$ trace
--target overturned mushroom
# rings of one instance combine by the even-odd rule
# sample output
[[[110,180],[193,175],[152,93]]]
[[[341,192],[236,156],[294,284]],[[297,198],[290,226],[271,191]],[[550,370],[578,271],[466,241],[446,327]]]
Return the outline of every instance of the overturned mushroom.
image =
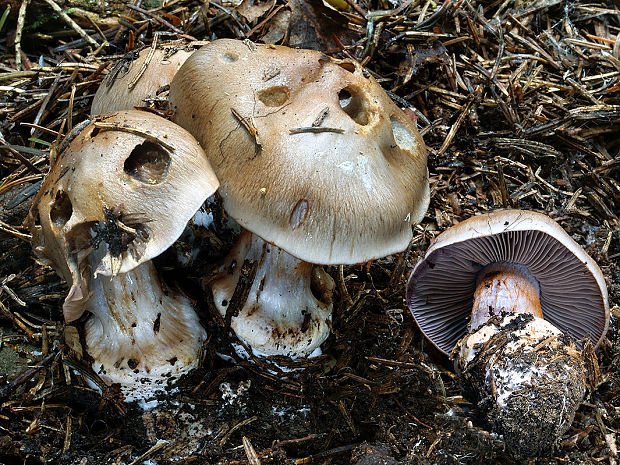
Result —
[[[570,425],[585,392],[584,356],[575,344],[587,338],[589,347],[598,345],[606,333],[609,316],[606,286],[600,269],[578,244],[556,223],[544,215],[528,211],[506,210],[471,218],[454,226],[438,236],[410,277],[407,293],[408,304],[420,328],[433,344],[442,351],[455,357],[455,366],[465,391],[474,399],[493,430],[503,435],[506,443],[515,453],[526,456],[538,455],[551,449]]]
[[[169,247],[182,232],[187,222],[208,196],[216,190],[218,183],[201,147],[185,130],[162,118],[145,112],[128,111],[97,117],[85,126],[62,151],[42,186],[26,222],[32,232],[35,251],[44,262],[51,264],[70,286],[63,308],[66,322],[74,321],[87,311],[92,314],[86,323],[86,347],[94,362],[94,369],[108,383],[121,382],[131,396],[131,388],[138,386],[143,392],[134,396],[148,395],[168,378],[178,376],[196,365],[205,334],[190,301],[161,282],[151,260]]]
[[[101,84],[94,96],[91,109],[92,116],[124,110],[133,110],[135,106],[146,106],[145,99],[154,98],[169,85],[177,71],[185,61],[193,52],[194,45],[162,44],[158,46],[145,48],[139,51],[132,51],[116,63]]]
[[[317,264],[355,264],[404,250],[412,236],[411,225],[421,220],[428,206],[429,196],[425,146],[415,126],[372,78],[366,78],[361,68],[351,61],[335,61],[316,51],[294,49],[220,39],[195,52],[180,69],[170,86],[170,99],[176,122],[194,134],[208,154],[222,185],[220,190],[226,210],[246,231],[211,285],[216,306],[224,317],[228,317],[237,336],[261,354],[300,356],[311,354],[328,336],[331,320],[333,281]],[[242,274],[252,281],[242,303],[231,308],[234,291]],[[258,262],[256,270],[242,268],[246,260]]]

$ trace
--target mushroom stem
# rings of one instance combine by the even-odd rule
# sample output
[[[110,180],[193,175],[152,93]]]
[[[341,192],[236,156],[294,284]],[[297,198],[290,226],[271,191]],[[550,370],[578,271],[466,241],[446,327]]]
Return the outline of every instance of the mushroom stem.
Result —
[[[503,435],[507,445],[516,455],[535,456],[553,448],[572,421],[576,410],[584,395],[583,361],[579,351],[566,339],[561,331],[543,318],[540,300],[540,284],[525,266],[502,262],[487,265],[479,274],[474,295],[469,334],[456,344],[455,367],[464,388],[471,398],[477,400],[486,421],[497,432]]]
[[[542,310],[539,296],[540,292],[540,287],[536,279],[527,268],[521,265],[500,262],[488,265],[480,272],[477,282],[475,291],[470,326],[470,331],[476,330],[485,323],[493,316],[505,313],[530,313],[539,318],[543,318]]]
[[[559,443],[561,436],[568,430],[585,393],[585,367],[582,354],[564,334],[549,322],[529,314],[505,314],[492,317],[478,329],[464,337],[455,347],[455,367],[461,384],[470,399],[475,402],[486,423],[496,432],[503,435],[506,446],[517,456],[535,456],[548,452]]]
[[[311,355],[328,336],[331,324],[333,280],[321,267],[298,259],[248,231],[244,230],[235,246],[225,261],[219,272],[210,282],[215,305],[224,318],[240,279],[240,270],[246,260],[257,261],[256,272],[245,301],[240,309],[232,308],[231,327],[242,341],[252,348],[257,355],[282,355],[297,357]]]
[[[160,279],[153,264],[149,261],[128,272],[111,277],[99,274],[91,280],[91,296],[86,305],[86,310],[92,313],[86,324],[86,343],[88,352],[94,359],[93,369],[108,383],[122,383],[126,393],[136,397],[145,397],[165,387],[166,381],[174,379],[194,368],[198,364],[200,350],[207,336],[189,300],[183,296],[171,292]]]
[[[502,262],[487,265],[479,274],[474,295],[469,334],[456,344],[455,367],[461,383],[470,397],[476,400],[487,423],[497,432],[503,435],[506,444],[516,455],[535,456],[552,449],[569,426],[584,395],[585,383],[583,373],[584,366],[580,353],[564,336],[560,330],[543,318],[540,300],[540,284],[525,266]]]

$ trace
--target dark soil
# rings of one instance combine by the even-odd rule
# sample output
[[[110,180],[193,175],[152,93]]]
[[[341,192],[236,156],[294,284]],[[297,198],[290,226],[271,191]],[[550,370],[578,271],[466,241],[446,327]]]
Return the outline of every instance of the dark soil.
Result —
[[[449,362],[425,342],[404,304],[404,285],[408,274],[433,237],[456,222],[494,208],[511,207],[543,211],[560,223],[600,265],[608,282],[613,316],[609,333],[597,352],[600,370],[558,447],[532,464],[617,463],[617,433],[620,429],[620,242],[618,210],[620,199],[620,13],[616,2],[462,0],[430,1],[347,0],[352,6],[338,13],[317,1],[245,1],[239,4],[185,0],[137,2],[57,1],[98,45],[90,44],[52,10],[46,0],[31,0],[21,23],[16,14],[25,1],[1,2],[0,17],[11,4],[6,21],[0,20],[0,300],[0,359],[25,361],[31,365],[0,374],[0,464],[170,463],[223,464],[432,464],[525,463],[506,450],[501,438],[486,431],[477,406],[464,399]],[[91,386],[98,381],[81,349],[80,326],[64,326],[61,305],[67,290],[53,270],[33,261],[28,232],[20,225],[62,136],[86,118],[94,91],[115,62],[133,50],[151,44],[157,31],[163,41],[227,37],[316,48],[334,57],[358,59],[419,125],[428,148],[432,202],[406,253],[358,266],[327,268],[338,284],[332,335],[323,346],[323,355],[302,364],[306,369],[285,373],[260,361],[237,361],[231,338],[211,310],[197,283],[234,241],[231,232],[201,231],[201,241],[211,247],[182,270],[170,270],[170,254],[158,263],[170,279],[197,300],[209,336],[201,367],[148,407],[123,403],[116,388],[104,388],[102,396]],[[16,64],[16,41],[22,52]],[[188,249],[182,241],[175,249]]]

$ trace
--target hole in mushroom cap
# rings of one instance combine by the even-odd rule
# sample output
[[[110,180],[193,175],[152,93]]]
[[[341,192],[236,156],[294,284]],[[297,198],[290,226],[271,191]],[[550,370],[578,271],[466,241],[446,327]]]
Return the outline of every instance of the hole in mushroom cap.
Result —
[[[71,217],[73,211],[72,208],[72,204],[67,194],[63,191],[59,190],[56,194],[55,199],[50,211],[50,218],[53,224],[58,227],[62,227],[68,222]]]
[[[169,173],[171,162],[170,156],[160,145],[148,141],[136,146],[124,163],[124,171],[133,178],[141,182],[148,184],[157,184],[163,181]]]
[[[412,132],[407,129],[403,123],[399,119],[394,116],[390,116],[390,121],[394,138],[397,145],[402,149],[411,152],[415,152],[415,148],[418,142],[416,138]]]
[[[366,125],[369,123],[369,116],[367,107],[368,105],[365,98],[358,89],[350,86],[347,86],[338,93],[339,103],[341,107],[357,124]]]
[[[220,55],[220,59],[222,62],[231,63],[236,61],[239,59],[239,55],[233,52],[227,52]]]
[[[96,221],[87,221],[89,222],[80,223],[72,227],[70,231],[67,232],[65,236],[69,249],[70,253],[75,253],[87,249],[92,246],[92,237],[91,233],[94,227],[97,223]]]
[[[309,212],[307,200],[302,199],[297,202],[290,215],[289,222],[290,225],[293,230],[303,224],[307,218]]]
[[[337,65],[349,72],[352,73],[354,73],[356,69],[356,67],[354,63],[345,61],[346,62],[343,62],[337,63]]]
[[[285,86],[273,86],[266,89],[259,91],[257,95],[260,101],[264,103],[266,106],[273,107],[278,107],[284,105],[289,98],[290,94],[289,88]]]

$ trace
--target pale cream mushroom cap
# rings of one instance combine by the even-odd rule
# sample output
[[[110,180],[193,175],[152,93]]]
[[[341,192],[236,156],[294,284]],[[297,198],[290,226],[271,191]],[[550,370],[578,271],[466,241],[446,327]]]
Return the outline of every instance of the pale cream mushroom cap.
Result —
[[[304,261],[320,264],[353,264],[403,251],[412,237],[411,225],[421,220],[428,206],[429,190],[426,162],[427,154],[421,136],[408,116],[397,107],[374,79],[364,77],[363,71],[352,62],[337,62],[317,51],[292,49],[280,46],[264,46],[222,38],[207,45],[194,53],[180,69],[170,86],[170,100],[176,122],[190,131],[201,143],[222,183],[220,191],[227,211],[242,226]],[[316,133],[290,133],[296,129],[314,125]]]
[[[138,56],[133,61],[123,58],[117,62],[98,88],[93,99],[91,110],[92,116],[124,110],[132,110],[137,106],[146,106],[144,99],[155,97],[159,89],[169,85],[177,71],[193,51],[188,51],[176,44],[164,44],[154,50],[149,60],[151,48],[146,48],[140,51]]]
[[[498,210],[490,213],[476,216],[461,222],[445,231],[436,238],[412,273],[407,288],[407,302],[420,328],[433,344],[446,353],[450,352],[458,340],[466,334],[471,313],[478,272],[491,263],[510,263],[525,266],[540,286],[540,301],[544,318],[578,342],[587,336],[596,347],[606,335],[609,322],[609,307],[607,289],[603,274],[594,260],[568,234],[561,226],[544,214],[522,210]]]
[[[83,313],[83,304],[89,297],[88,283],[94,272],[109,276],[127,272],[165,251],[181,234],[186,224],[202,204],[218,188],[218,181],[201,147],[187,131],[165,119],[150,113],[132,110],[97,117],[81,130],[59,156],[38,193],[26,222],[33,234],[33,245],[37,254],[52,264],[71,287],[64,304],[65,318],[69,323]],[[88,254],[104,244],[103,254],[96,269],[90,269]]]

